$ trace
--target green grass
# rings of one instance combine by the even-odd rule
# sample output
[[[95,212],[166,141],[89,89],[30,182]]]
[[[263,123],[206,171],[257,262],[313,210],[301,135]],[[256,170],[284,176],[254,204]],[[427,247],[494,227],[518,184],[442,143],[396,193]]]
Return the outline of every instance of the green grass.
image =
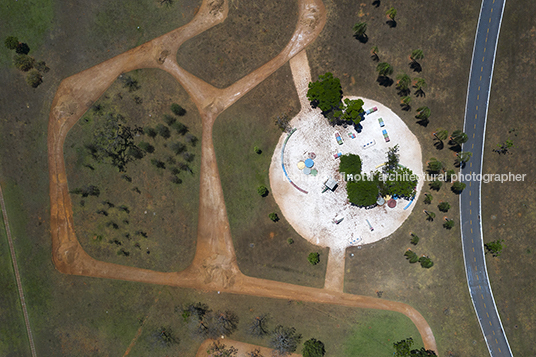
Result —
[[[0,289],[2,292],[0,295],[0,318],[2,322],[0,326],[0,354],[3,356],[21,356],[30,354],[29,343],[25,327],[23,315],[17,288],[11,257],[9,250],[8,241],[3,219],[0,214],[0,270],[3,274],[0,274]]]
[[[344,356],[353,357],[353,356],[368,357],[388,357],[393,355],[394,350],[393,343],[407,338],[412,337],[415,342],[414,348],[419,348],[423,346],[421,337],[417,329],[409,318],[399,313],[387,311],[376,311],[364,310],[363,314],[365,318],[359,321],[358,326],[353,329],[350,336],[344,343]]]
[[[19,41],[28,44],[31,50],[30,55],[42,44],[46,34],[50,29],[53,23],[55,0],[30,0],[28,1],[6,1],[0,2],[0,23],[2,23],[2,30],[0,33],[1,40],[0,47],[0,64],[3,66],[11,64],[11,59],[15,52],[7,49],[4,45],[5,37],[12,36],[18,37]]]

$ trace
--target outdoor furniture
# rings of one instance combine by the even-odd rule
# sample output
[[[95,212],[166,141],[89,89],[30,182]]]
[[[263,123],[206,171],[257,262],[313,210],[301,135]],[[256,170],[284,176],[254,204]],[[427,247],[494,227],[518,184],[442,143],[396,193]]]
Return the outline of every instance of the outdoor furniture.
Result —
[[[310,152],[308,155],[310,159],[314,159],[316,158],[316,154],[314,152]]]
[[[342,156],[342,153],[340,152],[338,153],[333,155],[335,159],[336,159]]]
[[[303,161],[299,161],[297,165],[298,167],[298,169],[303,170],[306,166],[304,162]]]
[[[378,120],[380,127],[384,127],[385,125],[385,124],[382,118],[378,118]]]
[[[339,133],[337,132],[336,131],[335,135],[337,142],[340,145],[344,144],[343,143],[342,139]]]
[[[331,178],[328,178],[324,183],[325,187],[326,187],[332,191],[334,191],[336,188],[338,184],[339,183],[335,180]]]
[[[311,169],[309,167],[305,167],[303,170],[303,173],[307,175],[309,175],[311,173]]]
[[[366,149],[374,145],[375,145],[376,141],[375,143],[375,140],[372,140],[364,144],[363,145],[363,149]]]
[[[348,133],[348,136],[352,139],[356,138],[356,135],[353,133]]]
[[[389,208],[393,208],[396,207],[397,204],[396,201],[397,200],[391,199],[387,202],[387,204]]]
[[[374,229],[370,223],[368,219],[366,219],[367,222],[371,231],[374,231]]]
[[[386,129],[382,130],[382,133],[386,142],[389,142],[390,140],[389,136],[388,135],[386,130],[384,130]]]
[[[374,108],[371,108],[367,110],[366,109],[366,114],[368,115],[373,113],[377,111],[378,110],[377,107],[372,107]]]
[[[314,169],[311,169],[310,175],[315,176],[318,174],[318,170]]]
[[[313,167],[314,163],[314,161],[310,159],[306,159],[304,163],[305,163],[306,168],[310,168]]]

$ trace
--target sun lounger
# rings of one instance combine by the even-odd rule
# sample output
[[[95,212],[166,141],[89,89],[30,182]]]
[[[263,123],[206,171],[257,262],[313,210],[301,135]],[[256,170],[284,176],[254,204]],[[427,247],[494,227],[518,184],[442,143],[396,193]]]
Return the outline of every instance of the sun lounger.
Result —
[[[375,143],[375,140],[370,140],[372,141],[369,141],[364,144],[363,145],[363,149],[366,149],[374,145],[375,145],[376,141]]]
[[[336,131],[335,135],[337,142],[340,145],[344,144],[343,143],[342,139],[339,133],[337,132]]]
[[[378,119],[380,127],[384,127],[385,125],[385,124],[382,118],[380,118]]]

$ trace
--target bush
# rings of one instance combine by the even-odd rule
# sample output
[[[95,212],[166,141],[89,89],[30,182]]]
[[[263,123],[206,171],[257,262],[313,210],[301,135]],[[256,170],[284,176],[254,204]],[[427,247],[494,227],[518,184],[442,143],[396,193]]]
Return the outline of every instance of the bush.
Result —
[[[256,146],[255,145],[254,150],[255,153],[260,155],[262,152],[262,150],[258,147]]]
[[[287,241],[288,244],[290,245],[294,243],[294,242],[293,238],[288,238]]]
[[[170,145],[170,149],[177,155],[181,154],[182,153],[186,150],[186,145],[180,142],[175,142]]]
[[[38,61],[35,65],[35,67],[39,72],[46,73],[51,69],[47,66],[45,61]]]
[[[427,268],[427,269],[431,268],[434,264],[432,260],[428,257],[422,256],[424,257],[420,257],[419,260],[420,263],[422,268]]]
[[[30,50],[29,46],[25,43],[19,43],[15,49],[17,54],[23,54],[27,55],[30,51]]]
[[[19,43],[18,37],[10,36],[6,38],[4,42],[6,48],[10,49],[11,50],[16,49]]]
[[[442,202],[438,205],[438,209],[442,212],[448,212],[448,211],[451,207],[449,203],[447,202]]]
[[[278,215],[274,212],[273,212],[269,214],[269,218],[274,222],[280,221],[279,220],[279,219]]]
[[[176,122],[176,118],[170,115],[164,115],[163,121],[169,126],[171,126]]]
[[[198,142],[198,138],[195,136],[191,134],[187,134],[185,138],[186,141],[194,147],[195,147],[197,142]]]
[[[151,159],[151,164],[152,164],[156,167],[161,169],[165,169],[166,168],[165,163],[160,160],[155,159]]]
[[[278,325],[271,334],[269,342],[269,346],[278,352],[280,356],[284,356],[291,353],[295,352],[299,343],[301,339],[301,334],[296,334],[295,328],[286,328],[280,325]]]
[[[348,198],[351,203],[360,207],[367,207],[375,205],[376,203],[379,192],[378,185],[376,181],[367,179],[366,175],[362,175],[362,179],[359,181],[351,181],[347,183],[347,192]]]
[[[135,147],[130,147],[128,150],[128,155],[129,155],[137,159],[141,159],[145,156],[144,155],[143,151],[139,148],[134,146]]]
[[[498,239],[498,240],[490,242],[485,244],[486,252],[492,254],[493,257],[498,257],[504,246],[503,245],[504,240]]]
[[[173,103],[170,108],[173,113],[178,116],[183,116],[186,114],[186,110],[178,104],[174,103]]]
[[[408,261],[412,264],[418,262],[419,260],[418,256],[412,250],[408,249],[404,254],[404,255]]]
[[[13,57],[13,63],[15,67],[22,71],[26,72],[33,68],[33,66],[35,62],[34,58],[31,57],[25,54],[18,54]]]
[[[442,181],[438,180],[434,180],[429,184],[430,188],[434,190],[439,191],[442,186]]]
[[[188,131],[188,127],[185,125],[179,122],[176,122],[172,124],[171,127],[176,130],[178,134],[183,135],[185,135]]]
[[[416,245],[417,245],[420,239],[418,236],[412,233],[411,236],[412,236],[411,243],[411,244]]]
[[[324,344],[320,341],[315,339],[316,338],[311,338],[304,343],[304,346],[302,350],[302,356],[305,357],[323,357],[325,354],[325,348]]]
[[[152,138],[155,138],[157,134],[157,132],[151,127],[145,127],[143,130],[144,134]]]
[[[317,265],[320,261],[319,257],[319,253],[315,252],[313,252],[308,255],[308,259],[309,263],[313,265]]]
[[[459,194],[466,188],[466,184],[458,181],[457,181],[452,184],[452,188],[451,188],[454,193]]]
[[[267,196],[269,192],[267,188],[263,185],[262,185],[258,187],[257,191],[260,196],[265,197]]]
[[[43,82],[42,77],[42,76],[38,71],[34,69],[29,72],[26,78],[26,81],[31,87],[36,88]]]
[[[455,220],[447,219],[445,223],[443,225],[444,228],[449,229],[449,230],[453,228],[455,224],[454,221]]]
[[[141,141],[138,145],[139,148],[148,153],[153,153],[155,150],[154,146],[146,142]]]
[[[361,174],[362,163],[359,156],[354,154],[348,154],[340,157],[339,171],[341,174],[344,173],[347,175],[349,174],[353,175],[357,175]]]

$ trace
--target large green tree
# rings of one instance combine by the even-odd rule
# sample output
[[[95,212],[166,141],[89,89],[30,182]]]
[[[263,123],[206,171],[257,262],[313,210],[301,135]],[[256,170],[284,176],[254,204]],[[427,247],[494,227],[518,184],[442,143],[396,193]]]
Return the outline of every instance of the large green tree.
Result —
[[[352,175],[359,175],[361,172],[362,163],[360,157],[355,154],[347,154],[340,157],[339,170],[340,174],[344,173],[347,175],[351,174]]]
[[[309,89],[306,96],[313,106],[319,108],[324,112],[329,112],[340,107],[342,96],[342,89],[339,78],[333,77],[332,73],[328,72],[325,74],[319,76],[319,80],[309,83]]]
[[[344,109],[340,118],[341,120],[348,121],[352,121],[356,125],[360,124],[361,119],[361,115],[364,111],[362,107],[364,103],[362,99],[352,100],[345,98],[344,101]]]
[[[385,62],[378,63],[376,70],[378,72],[379,76],[385,77],[390,76],[393,72],[393,68],[389,63]]]
[[[323,357],[325,354],[325,348],[324,344],[320,341],[315,339],[316,338],[311,338],[304,343],[304,346],[302,350],[302,356],[305,357]]]
[[[379,192],[378,183],[374,178],[370,177],[369,178],[366,174],[362,174],[359,181],[351,181],[347,182],[347,192],[348,198],[351,203],[360,207],[367,207],[375,205],[378,197]]]
[[[19,43],[18,37],[10,36],[5,39],[4,43],[7,49],[13,50],[16,49]]]
[[[504,246],[503,245],[504,240],[498,239],[498,240],[490,242],[485,244],[485,247],[488,253],[492,254],[493,257],[497,257],[501,255],[500,254]]]

